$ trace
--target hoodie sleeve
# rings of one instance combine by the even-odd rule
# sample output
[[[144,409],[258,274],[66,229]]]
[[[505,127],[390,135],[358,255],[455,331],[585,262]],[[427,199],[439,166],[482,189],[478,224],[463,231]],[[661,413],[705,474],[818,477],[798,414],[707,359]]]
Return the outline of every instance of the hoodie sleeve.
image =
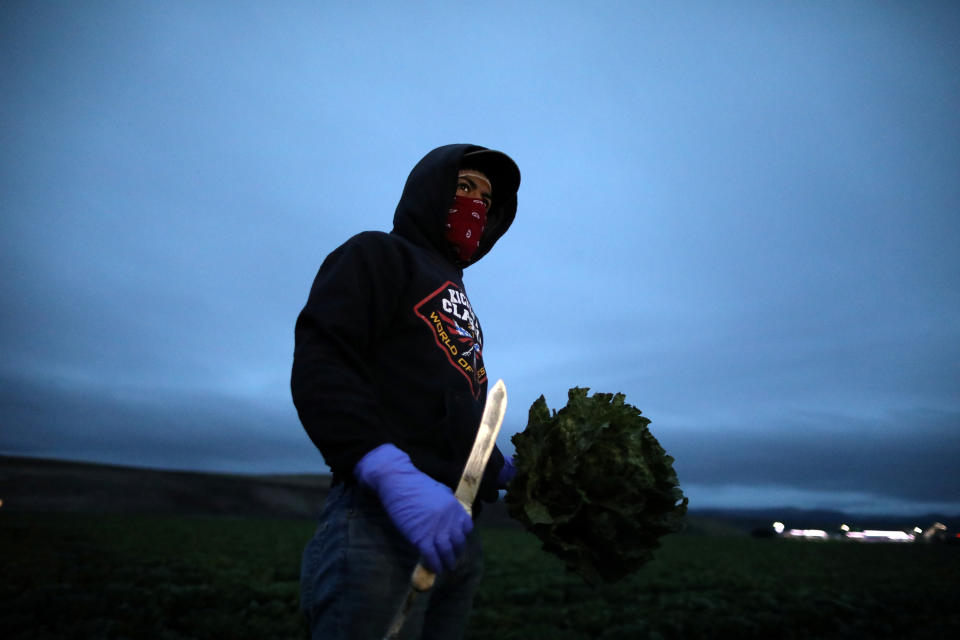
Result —
[[[303,426],[333,472],[349,476],[358,460],[375,447],[390,441],[384,426],[383,411],[379,403],[370,368],[377,341],[387,328],[401,294],[404,269],[400,256],[386,234],[368,232],[354,237],[328,256],[316,276],[306,304],[298,317],[295,328],[295,345],[291,382],[293,400]]]

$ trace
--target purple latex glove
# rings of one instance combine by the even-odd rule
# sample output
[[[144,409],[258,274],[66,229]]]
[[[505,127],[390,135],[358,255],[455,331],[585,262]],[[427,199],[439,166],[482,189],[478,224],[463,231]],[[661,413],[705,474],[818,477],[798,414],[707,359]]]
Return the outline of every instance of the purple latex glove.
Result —
[[[506,489],[508,484],[516,475],[516,471],[512,457],[510,458],[504,457],[504,464],[499,472],[497,480],[498,489]]]
[[[420,552],[424,566],[436,573],[453,568],[464,546],[466,537],[474,527],[472,519],[449,488],[416,469],[407,454],[391,444],[384,444],[367,453],[354,467],[354,475],[361,485],[376,492],[393,523],[400,531]]]

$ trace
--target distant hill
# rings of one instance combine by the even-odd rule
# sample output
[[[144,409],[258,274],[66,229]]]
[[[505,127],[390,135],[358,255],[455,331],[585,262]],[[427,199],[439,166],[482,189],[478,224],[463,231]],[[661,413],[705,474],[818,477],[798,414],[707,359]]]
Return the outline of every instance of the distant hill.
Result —
[[[221,515],[308,518],[316,516],[330,486],[330,475],[250,475],[173,471],[67,461],[0,456],[0,496],[3,511],[54,511],[100,513],[142,513],[172,515]]]
[[[328,474],[282,475],[257,475],[175,471],[47,459],[0,456],[0,511],[115,513],[175,515],[209,515],[302,518],[315,519],[329,490],[331,479]],[[724,535],[744,535],[778,520],[793,528],[818,528],[834,530],[843,522],[863,528],[900,529],[918,525],[925,527],[934,521],[958,523],[960,518],[934,514],[922,516],[872,516],[868,518],[848,515],[839,512],[803,510],[787,507],[779,509],[691,509],[686,532],[693,534]],[[488,526],[521,526],[508,515],[504,502],[485,504],[479,523]]]
[[[112,513],[117,514],[208,515],[296,518],[316,518],[330,488],[330,474],[272,475],[236,474],[176,471],[71,461],[5,456],[0,455],[0,511]],[[480,522],[488,526],[521,526],[508,515],[502,502],[484,505]]]

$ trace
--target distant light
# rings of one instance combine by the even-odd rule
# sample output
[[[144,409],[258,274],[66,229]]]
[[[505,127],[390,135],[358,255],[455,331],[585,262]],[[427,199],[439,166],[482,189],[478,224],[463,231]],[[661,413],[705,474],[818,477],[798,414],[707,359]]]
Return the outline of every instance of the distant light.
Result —
[[[788,531],[788,535],[792,537],[796,537],[820,539],[827,539],[828,535],[824,530],[814,529],[792,529]]]
[[[913,533],[919,534],[923,533],[922,529],[918,527],[914,527],[913,531],[915,532]]]
[[[849,532],[850,531],[850,527],[846,524],[842,524],[840,528],[841,530],[845,532]]]
[[[4,506],[3,505],[3,501],[4,500],[0,499],[0,507]]]
[[[885,541],[890,542],[911,542],[915,540],[915,535],[911,533],[907,533],[903,531],[865,530],[861,532],[847,532],[846,538],[859,540],[867,542],[881,542]]]
[[[781,522],[778,521],[773,523],[773,527],[774,531],[778,534],[782,534],[785,528],[785,525]]]

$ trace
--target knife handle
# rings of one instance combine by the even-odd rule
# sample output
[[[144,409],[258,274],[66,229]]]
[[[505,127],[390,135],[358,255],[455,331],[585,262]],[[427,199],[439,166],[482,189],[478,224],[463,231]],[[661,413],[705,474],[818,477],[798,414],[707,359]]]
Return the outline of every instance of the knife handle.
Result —
[[[424,592],[430,590],[433,586],[436,578],[436,574],[425,567],[422,563],[418,563],[411,576],[411,587],[418,592]]]
[[[404,601],[391,622],[384,640],[397,640],[404,623],[414,604],[419,594],[430,590],[433,586],[437,575],[418,562],[411,576],[411,580]]]

